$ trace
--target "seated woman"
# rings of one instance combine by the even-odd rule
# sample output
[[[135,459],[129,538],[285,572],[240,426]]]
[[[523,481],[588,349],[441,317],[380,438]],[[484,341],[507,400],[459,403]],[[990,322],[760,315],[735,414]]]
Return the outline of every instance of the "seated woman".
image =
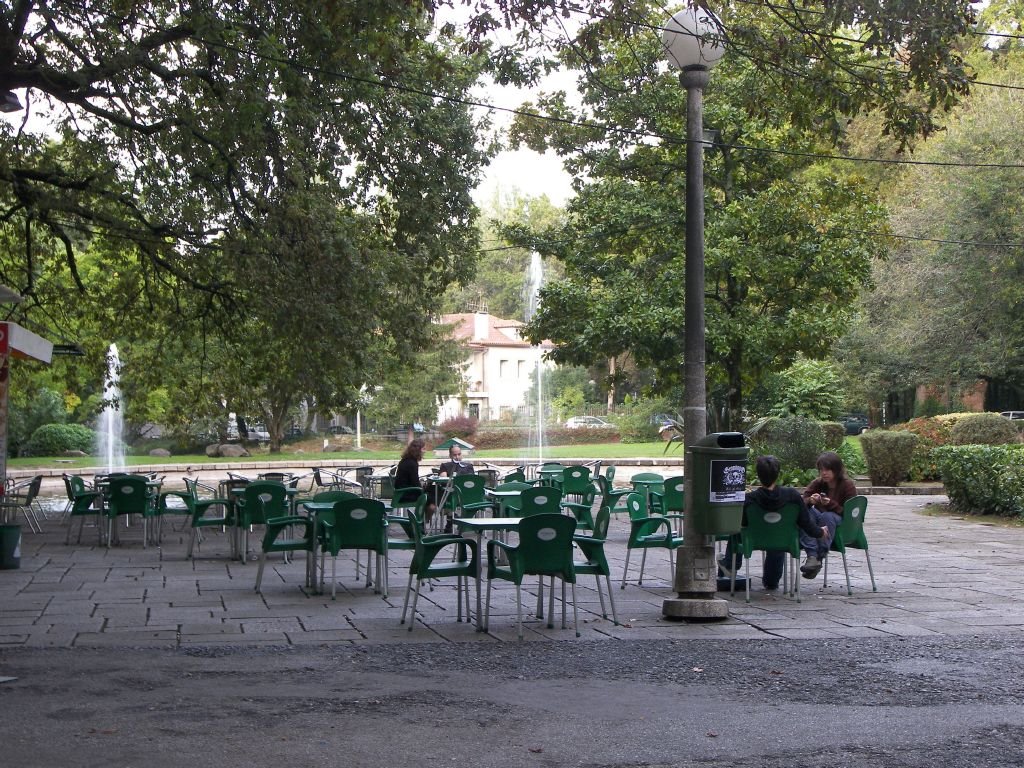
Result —
[[[394,479],[394,484],[396,495],[394,501],[401,502],[415,502],[423,490],[421,484],[419,476],[419,463],[423,457],[424,440],[416,438],[409,443],[403,453],[397,467]],[[431,519],[436,509],[436,504],[430,503],[425,507],[425,516],[427,522]]]
[[[835,452],[824,452],[818,457],[816,465],[819,475],[804,491],[803,498],[808,507],[815,525],[827,528],[828,536],[816,539],[801,534],[801,547],[808,553],[801,571],[805,578],[812,579],[817,575],[828,552],[837,527],[841,521],[845,502],[858,494],[855,483],[845,475],[845,468],[841,458]]]

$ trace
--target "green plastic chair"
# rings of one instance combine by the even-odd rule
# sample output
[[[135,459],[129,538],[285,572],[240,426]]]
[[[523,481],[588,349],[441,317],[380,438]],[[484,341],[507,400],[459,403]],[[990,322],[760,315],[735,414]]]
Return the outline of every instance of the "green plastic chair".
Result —
[[[638,586],[642,586],[646,562],[647,550],[656,548],[667,550],[669,555],[670,573],[674,573],[674,551],[683,544],[683,538],[673,530],[673,523],[678,516],[672,515],[649,515],[644,494],[633,492],[627,496],[626,502],[630,517],[631,528],[627,542],[626,559],[620,589],[624,589],[628,574],[630,557],[633,550],[638,549],[643,550]]]
[[[236,502],[236,524],[242,533],[239,550],[242,563],[247,563],[249,530],[256,525],[266,525],[267,520],[274,518],[287,517],[289,510],[286,487],[282,483],[273,481],[252,481],[245,485],[240,498]]]
[[[645,500],[647,501],[649,512],[657,514],[661,514],[665,511],[661,508],[660,500],[664,493],[664,477],[658,473],[648,472],[634,474],[630,480],[631,485],[637,481],[646,481],[647,484],[633,487],[632,492],[645,494]],[[656,481],[652,484],[651,485],[651,481]]]
[[[193,549],[197,543],[201,546],[202,536],[201,529],[216,527],[225,529],[233,526],[233,502],[229,499],[212,496],[204,498],[200,497],[200,489],[213,494],[214,489],[190,478],[185,479],[186,490],[161,492],[157,503],[162,515],[168,509],[167,502],[169,498],[177,498],[181,500],[188,515],[191,532],[185,559],[193,558]],[[210,511],[220,509],[220,514],[209,516]]]
[[[868,500],[866,496],[861,495],[850,498],[845,502],[843,515],[830,547],[830,551],[840,552],[842,556],[848,596],[852,595],[846,555],[846,550],[850,548],[863,550],[865,556],[873,592],[877,592],[869,551],[868,543],[864,533],[863,526]],[[828,562],[829,558],[825,558],[823,578],[823,586],[827,587],[828,569]]]
[[[518,527],[519,543],[515,546],[496,540],[489,540],[487,546],[488,564],[487,568],[488,584],[484,623],[485,632],[489,627],[491,592],[494,579],[512,581],[516,587],[517,609],[517,636],[523,640],[521,590],[522,580],[527,575],[548,576],[553,581],[555,577],[562,579],[562,629],[566,628],[565,583],[572,584],[574,630],[579,638],[573,557],[573,537],[577,524],[573,518],[557,513],[543,513],[524,518]],[[552,585],[548,615],[548,627],[553,628],[554,589]],[[499,564],[499,553],[505,555],[507,566]]]
[[[520,516],[524,517],[539,514],[560,514],[561,496],[560,491],[550,486],[533,486],[522,491],[520,498]]]
[[[524,481],[511,481],[498,484],[493,490],[501,492],[520,492],[520,497],[503,498],[500,503],[495,502],[499,508],[498,515],[503,511],[505,516],[512,517],[521,516],[521,492],[533,488],[533,485]]]
[[[601,576],[605,578],[614,624],[619,624],[615,607],[610,578],[610,569],[604,550],[611,513],[607,506],[601,506],[594,520],[592,536],[574,536],[573,540],[583,556],[584,560],[574,560],[573,566],[576,575],[594,575],[601,606],[602,617],[607,619],[607,615],[601,585]]]
[[[357,550],[357,579],[359,571],[358,550],[367,550],[376,555],[377,577],[373,578],[373,568],[367,567],[366,586],[374,585],[374,591],[387,598],[387,581],[388,559],[387,535],[388,523],[386,506],[379,500],[357,498],[338,501],[330,512],[320,513],[320,530],[318,534],[321,552],[320,571],[320,587],[322,592],[324,579],[324,562],[327,552],[332,555],[332,599],[336,598],[337,577],[336,572],[337,554],[343,550]]]
[[[414,551],[416,547],[416,542],[414,534],[414,529],[419,526],[422,534],[422,529],[425,509],[429,496],[425,493],[421,493],[417,499],[415,507],[406,515],[388,515],[386,519],[388,524],[387,545],[389,553],[393,551]],[[402,536],[391,536],[391,530],[395,527],[402,531]]]
[[[436,536],[424,536],[420,519],[414,515],[408,520],[409,528],[414,544],[414,554],[409,569],[409,576],[400,624],[405,623],[409,601],[409,594],[413,593],[412,612],[408,628],[411,632],[415,621],[418,599],[422,582],[443,578],[456,578],[457,621],[462,622],[463,599],[465,600],[466,622],[471,621],[469,584],[471,580],[479,586],[477,579],[479,564],[478,546],[476,541],[453,534],[444,534]],[[438,558],[443,552],[451,552],[450,558]]]
[[[65,544],[69,544],[72,526],[75,517],[79,517],[79,526],[77,542],[81,544],[81,539],[85,518],[90,515],[95,517],[99,544],[103,543],[103,527],[100,522],[103,511],[103,495],[101,491],[86,489],[82,480],[81,490],[73,490],[73,496],[70,500],[70,507],[66,513],[67,521],[67,529]]]
[[[593,508],[597,493],[597,488],[593,482],[588,482],[588,487],[583,493],[575,495],[567,500],[564,493],[561,503],[561,508],[571,513],[577,521],[577,527],[581,530],[594,530]]]
[[[595,479],[601,494],[601,506],[608,506],[612,514],[626,513],[628,510],[625,504],[625,499],[632,490],[630,489],[614,489],[608,477],[599,475]],[[614,467],[610,467],[609,470],[614,470]]]
[[[797,523],[799,512],[799,504],[790,503],[775,511],[768,511],[756,505],[748,505],[743,509],[746,522],[740,533],[740,547],[745,559],[746,589],[746,602],[750,603],[750,558],[753,551],[783,551],[790,555],[789,571],[793,577],[784,580],[784,593],[787,589],[785,581],[792,582],[789,593],[795,595],[797,602],[801,602],[800,593],[800,579],[795,576],[795,564],[799,563],[800,551],[799,529]],[[731,592],[734,592],[735,568],[733,568],[733,575],[731,579]]]
[[[261,594],[261,584],[268,553],[276,552],[288,553],[298,551],[306,552],[307,561],[307,584],[311,579],[311,565],[315,557],[316,538],[313,520],[305,516],[290,515],[266,519],[255,586],[255,591]],[[296,531],[302,532],[296,536]]]
[[[148,477],[140,475],[117,474],[109,477],[106,498],[105,515],[107,519],[107,548],[111,545],[114,532],[114,520],[121,515],[140,515],[143,522],[143,545],[145,549],[149,543],[157,543],[156,537],[150,529],[157,512],[157,492],[150,486]]]
[[[502,483],[519,482],[525,483],[526,481],[525,471],[521,469],[517,469],[509,472],[502,478]]]
[[[485,497],[486,478],[478,474],[456,475],[452,480],[453,486],[453,492],[449,499],[450,509],[460,517],[474,517],[480,511],[486,509],[493,510],[495,505]]]
[[[581,496],[589,491],[592,486],[591,475],[589,467],[583,466],[572,466],[564,468],[560,485],[564,497],[571,496]]]

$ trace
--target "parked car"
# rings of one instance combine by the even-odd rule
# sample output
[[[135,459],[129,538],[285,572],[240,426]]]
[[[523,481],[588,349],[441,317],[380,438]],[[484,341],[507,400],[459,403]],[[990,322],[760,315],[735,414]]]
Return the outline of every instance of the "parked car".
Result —
[[[1003,411],[1001,415],[1012,420],[1024,419],[1024,411]]]
[[[259,441],[266,442],[270,440],[270,436],[264,425],[260,424],[256,424],[254,425],[250,425],[247,432],[247,439],[250,441]]]
[[[342,425],[333,425],[328,427],[327,432],[334,435],[354,435],[355,431],[353,428]]]
[[[584,428],[614,428],[614,425],[604,419],[594,416],[575,416],[567,419],[564,426],[569,429]]]
[[[863,414],[846,414],[839,417],[839,421],[844,427],[846,435],[858,435],[862,433],[870,427],[870,422],[867,416]]]

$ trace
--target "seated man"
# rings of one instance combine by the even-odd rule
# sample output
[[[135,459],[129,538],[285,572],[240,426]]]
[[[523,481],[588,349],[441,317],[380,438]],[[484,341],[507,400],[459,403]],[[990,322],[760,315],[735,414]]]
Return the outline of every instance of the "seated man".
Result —
[[[475,470],[471,462],[462,462],[462,448],[456,443],[449,447],[449,460],[441,464],[437,475],[444,477],[452,477],[460,475],[474,474]],[[444,499],[444,484],[433,484],[432,489],[428,491],[435,505],[440,506]],[[446,519],[444,532],[448,533],[452,531],[452,520],[446,509]]]
[[[772,455],[759,456],[755,464],[756,472],[761,486],[746,494],[744,507],[756,505],[767,511],[775,511],[792,502],[799,506],[798,526],[804,534],[816,539],[828,536],[828,528],[816,526],[800,492],[793,487],[776,485],[781,469],[779,460]],[[785,562],[785,553],[777,551],[765,552],[762,580],[765,590],[776,590],[782,576]],[[739,551],[738,537],[732,537],[729,541],[724,558],[718,560],[720,570],[727,578],[733,574],[733,557],[735,554],[735,568],[737,572],[742,562],[742,555]]]
[[[440,466],[439,473],[442,476],[449,477],[459,475],[474,474],[475,470],[472,463],[462,461],[462,448],[457,444],[453,444],[449,449],[449,461],[445,462]]]

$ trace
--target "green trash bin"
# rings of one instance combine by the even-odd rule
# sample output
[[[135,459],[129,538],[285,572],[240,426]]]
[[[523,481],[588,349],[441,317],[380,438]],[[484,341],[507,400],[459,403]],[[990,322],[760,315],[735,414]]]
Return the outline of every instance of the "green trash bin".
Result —
[[[746,484],[746,468],[749,450],[746,445],[744,435],[737,432],[710,433],[686,449],[691,452],[691,465],[694,471],[692,513],[694,527],[697,532],[707,535],[722,535],[738,533],[741,527]]]
[[[12,524],[0,525],[0,570],[18,569],[20,565],[21,545],[21,526]]]

